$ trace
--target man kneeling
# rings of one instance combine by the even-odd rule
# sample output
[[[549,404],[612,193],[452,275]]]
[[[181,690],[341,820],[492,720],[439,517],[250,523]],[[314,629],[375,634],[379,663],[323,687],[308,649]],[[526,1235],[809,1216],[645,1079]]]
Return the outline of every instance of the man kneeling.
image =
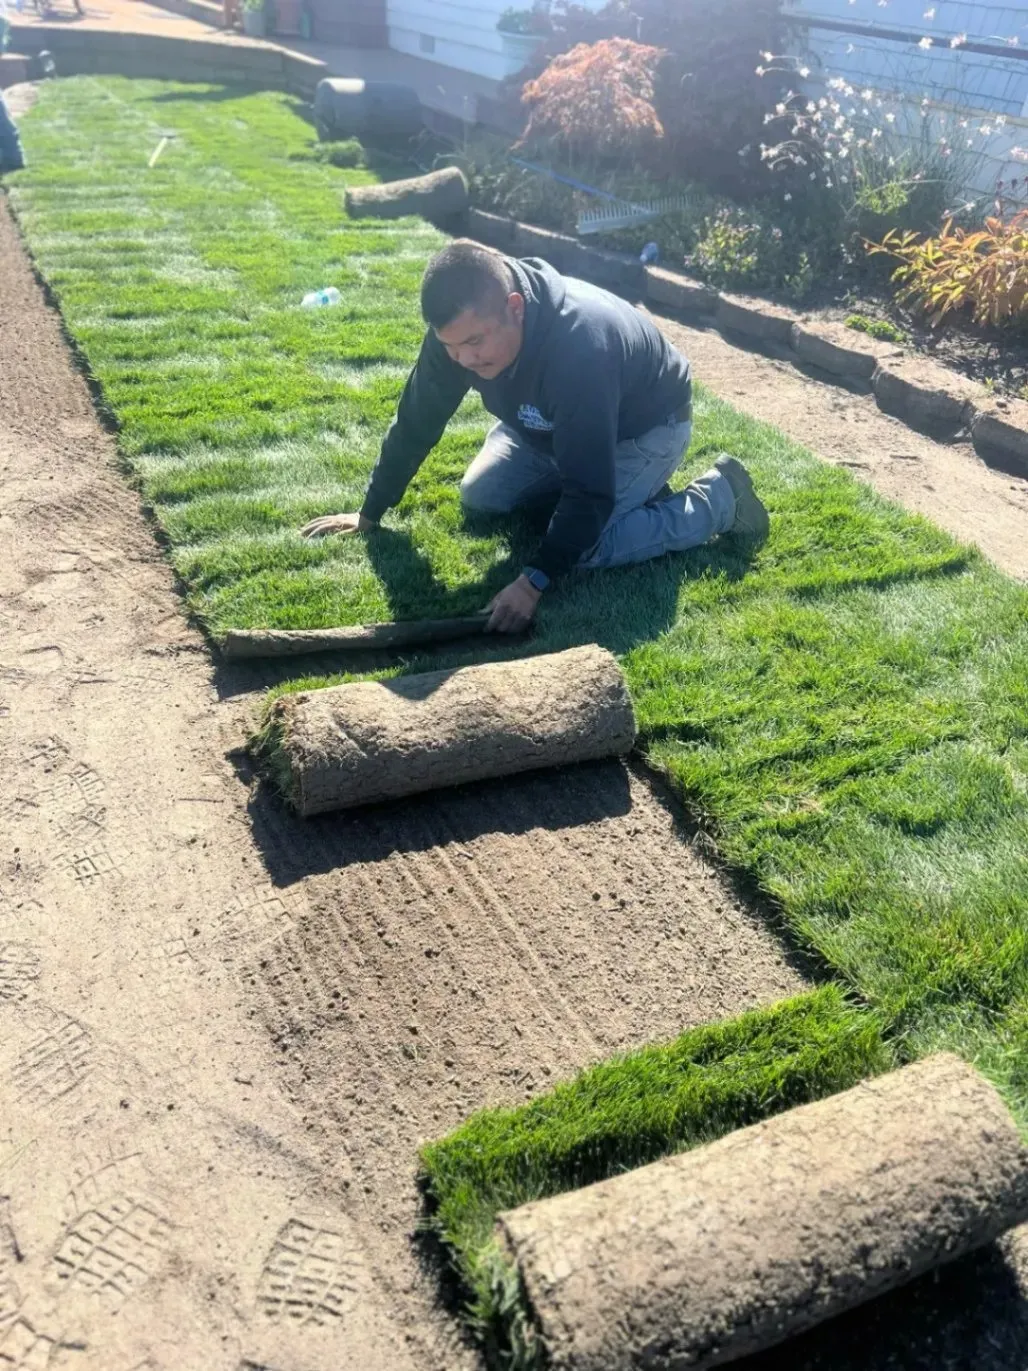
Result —
[[[560,274],[540,259],[515,260],[468,240],[456,240],[430,262],[422,282],[422,312],[429,329],[375,466],[361,511],[317,518],[302,530],[306,537],[367,532],[397,503],[470,388],[477,389],[487,410],[499,420],[463,477],[461,493],[466,509],[503,515],[525,505],[556,501],[548,528],[528,567],[491,602],[490,630],[515,633],[527,626],[549,584],[574,568],[592,570],[637,562],[700,545],[726,531],[760,540],[768,534],[768,516],[742,463],[727,454],[682,492],[672,493],[665,483],[681,464],[692,435],[691,367],[647,317],[608,291]]]

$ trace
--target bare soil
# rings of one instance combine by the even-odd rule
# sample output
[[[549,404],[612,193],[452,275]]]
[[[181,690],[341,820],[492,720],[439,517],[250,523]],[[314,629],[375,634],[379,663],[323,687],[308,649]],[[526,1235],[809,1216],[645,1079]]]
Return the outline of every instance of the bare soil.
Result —
[[[854,313],[873,319],[885,319],[903,332],[908,340],[904,346],[908,353],[920,354],[948,367],[958,375],[974,381],[993,385],[998,394],[1021,395],[1028,382],[1028,334],[1023,326],[1012,325],[1002,328],[977,327],[958,314],[950,315],[940,327],[933,328],[925,316],[899,305],[889,291],[876,292],[858,289],[847,292],[842,301],[836,288],[822,308],[804,308],[803,313],[816,325],[819,320],[842,324]]]
[[[458,790],[344,817],[303,822],[231,764],[254,715],[247,670],[216,678],[205,642],[185,620],[170,572],[129,488],[5,210],[0,208],[0,1178],[0,1368],[90,1371],[405,1371],[475,1367],[416,1241],[415,1148],[486,1104],[518,1102],[603,1055],[799,991],[807,983],[770,930],[699,851],[679,812],[643,777],[613,762]]]
[[[880,411],[870,391],[829,383],[821,373],[806,374],[792,363],[729,343],[715,328],[696,327],[659,317],[660,326],[692,362],[696,378],[723,399],[756,418],[772,424],[831,464],[848,468],[887,497],[926,516],[961,540],[976,543],[995,564],[1013,576],[1028,581],[1028,480],[993,470],[979,458],[969,440],[942,444],[920,434]]]

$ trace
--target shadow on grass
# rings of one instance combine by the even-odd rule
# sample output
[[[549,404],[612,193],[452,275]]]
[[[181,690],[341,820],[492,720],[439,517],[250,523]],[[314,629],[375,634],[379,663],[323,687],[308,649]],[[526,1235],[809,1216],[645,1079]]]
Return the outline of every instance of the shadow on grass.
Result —
[[[484,660],[510,659],[595,643],[620,656],[643,643],[657,639],[676,622],[682,585],[687,581],[708,578],[737,582],[745,579],[757,551],[752,546],[728,537],[702,547],[625,568],[574,574],[545,595],[535,624],[528,636],[485,635],[428,648],[323,653],[277,659],[242,661],[215,660],[215,685],[220,698],[272,689],[288,682],[348,673],[371,674],[400,666],[405,674],[462,667]],[[369,559],[385,590],[392,621],[457,617],[476,613],[518,575],[535,546],[546,519],[520,515],[508,524],[512,554],[479,581],[452,589],[438,579],[429,560],[403,531],[381,528],[367,542]],[[467,522],[471,533],[495,532],[496,520]]]
[[[295,814],[266,781],[259,785],[248,803],[253,835],[275,886],[288,886],[312,874],[320,874],[357,864],[372,865],[399,853],[416,853],[444,847],[455,857],[471,857],[461,846],[493,832],[519,836],[536,829],[555,831],[596,823],[629,813],[632,804],[628,772],[620,762],[588,763],[558,771],[547,770],[463,786],[346,812],[304,819]]]
[[[262,92],[266,88],[258,84],[244,83],[235,83],[214,88],[171,91],[149,97],[148,103],[158,105],[191,103],[214,104],[237,100]]]
[[[299,119],[313,128],[315,124],[313,109],[313,103],[294,96],[289,98],[286,103],[289,110]]]
[[[682,583],[706,578],[734,583],[745,579],[759,550],[750,543],[725,536],[696,549],[621,568],[572,573],[542,598],[533,637],[534,649],[547,652],[594,642],[619,655],[662,636],[677,620]],[[467,516],[464,527],[472,535],[491,534],[502,528],[509,534],[511,553],[478,583],[450,589],[436,577],[427,558],[405,533],[382,529],[368,543],[369,558],[383,586],[394,620],[469,614],[479,610],[516,577],[530,558],[547,523],[548,511],[542,510],[502,520]]]

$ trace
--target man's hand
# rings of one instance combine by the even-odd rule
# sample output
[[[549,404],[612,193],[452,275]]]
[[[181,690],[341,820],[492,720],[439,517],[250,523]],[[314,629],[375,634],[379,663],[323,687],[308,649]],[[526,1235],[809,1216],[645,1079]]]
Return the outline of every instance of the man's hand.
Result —
[[[372,530],[376,525],[359,513],[341,513],[336,515],[322,516],[312,521],[301,530],[301,536],[308,539],[318,538],[331,535],[350,536]]]
[[[525,576],[521,575],[496,596],[486,608],[493,611],[485,629],[489,632],[516,633],[525,630],[533,619],[542,592],[534,588]]]

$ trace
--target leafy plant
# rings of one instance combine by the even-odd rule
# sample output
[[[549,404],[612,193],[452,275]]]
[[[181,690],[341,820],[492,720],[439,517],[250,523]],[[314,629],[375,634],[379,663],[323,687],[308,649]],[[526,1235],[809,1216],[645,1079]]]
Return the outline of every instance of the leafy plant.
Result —
[[[899,285],[899,301],[912,304],[926,315],[935,328],[953,311],[966,310],[977,325],[997,325],[1028,314],[1028,210],[1022,210],[1005,222],[997,217],[986,218],[983,228],[973,232],[955,226],[949,218],[937,236],[925,238],[911,231],[888,233],[880,243],[867,243],[869,255],[884,254],[900,261],[891,278]]]
[[[573,0],[553,0],[553,36],[528,68],[528,76],[539,76],[547,60],[580,44],[593,44],[606,39],[630,40],[659,48],[665,53],[655,72],[653,104],[666,135],[653,150],[655,169],[666,175],[702,183],[733,194],[755,189],[754,172],[760,170],[757,158],[739,158],[738,149],[746,143],[756,149],[763,126],[765,101],[776,78],[759,79],[755,73],[756,54],[766,49],[781,50],[791,29],[781,0],[613,0],[596,13]],[[777,98],[785,97],[788,79],[783,75]]]
[[[760,159],[776,179],[778,199],[791,203],[791,215],[805,205],[804,237],[821,273],[843,265],[864,275],[874,270],[861,248],[864,239],[879,239],[893,230],[929,233],[949,212],[969,171],[964,140],[938,111],[913,116],[896,94],[866,88],[859,91],[842,77],[826,79],[825,92],[816,99],[792,90],[772,104],[764,119],[778,141],[760,144]],[[775,57],[765,52],[759,72],[778,81],[786,71],[803,81],[811,74],[798,57]]]
[[[686,265],[716,288],[737,288],[759,290],[783,288],[797,299],[806,294],[812,283],[812,271],[809,257],[779,226],[766,222],[760,215],[736,207],[722,209],[706,221],[694,252],[686,260]]]
[[[612,39],[593,44],[581,44],[553,60],[538,78],[525,84],[521,100],[529,112],[528,124],[518,146],[546,143],[575,160],[586,158],[622,159],[650,151],[664,136],[664,129],[653,105],[655,68],[663,54],[660,49],[624,39]]]
[[[468,181],[471,201],[477,207],[557,231],[571,233],[575,232],[577,196],[572,188],[540,174],[528,171],[511,161],[506,144],[496,147],[480,143],[469,148],[466,158],[459,159]]]
[[[886,320],[875,320],[861,314],[854,314],[847,317],[845,321],[846,327],[865,334],[881,341],[887,341],[899,344],[905,344],[908,340],[908,335],[895,325]]]

